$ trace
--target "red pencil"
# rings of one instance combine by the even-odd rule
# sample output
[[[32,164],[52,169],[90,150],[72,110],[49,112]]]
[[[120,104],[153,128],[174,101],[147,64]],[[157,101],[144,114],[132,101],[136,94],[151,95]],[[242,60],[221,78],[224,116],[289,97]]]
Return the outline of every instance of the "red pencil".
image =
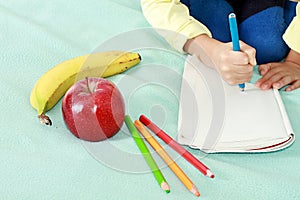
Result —
[[[202,163],[195,157],[174,140],[166,133],[157,126],[150,120],[145,116],[143,115],[141,115],[139,119],[139,120],[153,132],[167,144],[171,147],[189,162],[194,166],[201,172],[205,175],[211,178],[214,178],[214,175],[209,168]]]

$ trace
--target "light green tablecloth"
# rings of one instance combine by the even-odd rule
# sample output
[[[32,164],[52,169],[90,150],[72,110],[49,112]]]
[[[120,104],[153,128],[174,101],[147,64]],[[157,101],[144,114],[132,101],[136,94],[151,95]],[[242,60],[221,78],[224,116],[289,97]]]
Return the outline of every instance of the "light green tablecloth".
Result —
[[[88,0],[84,1],[70,0],[60,1],[14,0],[0,2],[0,22],[1,26],[0,39],[0,62],[1,70],[0,89],[2,94],[0,102],[1,116],[0,159],[0,199],[6,200],[25,199],[62,199],[179,199],[193,199],[197,198],[190,193],[163,163],[159,158],[155,155],[171,188],[171,194],[166,194],[160,189],[140,154],[124,125],[121,130],[114,138],[102,143],[83,143],[72,135],[64,125],[61,112],[61,102],[48,113],[54,122],[52,127],[43,126],[38,121],[35,110],[29,105],[29,94],[36,80],[51,67],[67,59],[94,51],[118,48],[139,51],[143,58],[141,64],[123,74],[111,78],[120,88],[125,97],[127,113],[135,120],[142,113],[159,120],[160,125],[172,136],[176,137],[178,105],[178,95],[180,91],[180,80],[183,68],[184,57],[174,52],[168,50],[165,43],[154,33],[142,29],[150,26],[143,17],[138,0]],[[265,199],[300,199],[300,143],[297,135],[300,130],[299,120],[300,114],[300,90],[288,93],[281,92],[289,116],[296,135],[296,141],[291,147],[279,152],[263,154],[217,154],[207,155],[195,150],[189,150],[207,165],[216,175],[216,179],[210,179],[204,176],[183,159],[178,157],[174,152],[164,145],[201,192],[201,199]],[[128,76],[133,84],[128,84]],[[136,83],[141,84],[137,88]]]

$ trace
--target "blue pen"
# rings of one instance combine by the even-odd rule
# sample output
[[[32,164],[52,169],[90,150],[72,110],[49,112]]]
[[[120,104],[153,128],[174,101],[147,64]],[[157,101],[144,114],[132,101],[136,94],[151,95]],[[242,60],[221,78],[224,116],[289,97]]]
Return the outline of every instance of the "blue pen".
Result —
[[[233,46],[233,50],[236,51],[240,51],[239,39],[237,23],[236,19],[236,15],[234,13],[230,13],[228,17],[229,18],[229,22],[231,37]],[[241,83],[243,84],[239,84],[239,87],[242,92],[244,92],[245,88],[245,83]]]

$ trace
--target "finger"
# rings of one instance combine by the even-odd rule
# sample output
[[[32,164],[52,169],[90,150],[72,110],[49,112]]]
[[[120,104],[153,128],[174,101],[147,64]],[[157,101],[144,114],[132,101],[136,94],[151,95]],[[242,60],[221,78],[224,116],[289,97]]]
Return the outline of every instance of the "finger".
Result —
[[[275,66],[277,66],[277,65],[273,63],[270,65],[271,64],[266,64],[270,66],[269,67],[265,73],[262,78],[257,81],[256,84],[257,87],[261,87],[261,85],[272,77],[276,74],[279,73],[283,73],[281,69]]]
[[[228,84],[232,85],[236,85],[244,83],[246,83],[250,80],[248,79],[244,79],[232,80],[228,80],[224,79]]]
[[[256,56],[256,49],[252,47],[241,41],[240,40],[240,45],[241,51],[242,51],[247,54],[249,61],[249,62],[252,66],[257,65]]]
[[[271,63],[267,63],[269,64],[260,65],[258,69],[259,71],[262,76],[266,74],[271,68],[272,64],[271,66]]]
[[[225,81],[231,84],[236,84],[250,81],[252,77],[253,71],[253,67],[249,65],[250,66],[230,66],[230,71],[221,71],[221,73],[220,73]],[[241,68],[246,68],[246,72],[244,69]]]
[[[251,74],[252,75],[253,70],[253,66],[249,64],[245,65],[234,65],[232,66],[232,70],[234,70],[234,73],[244,75],[249,74],[249,75]]]
[[[279,80],[273,83],[272,86],[273,88],[278,89],[279,89],[284,86],[291,83],[293,81],[291,77],[289,76],[285,76],[283,77]]]
[[[241,74],[245,74],[252,73],[253,71],[253,66],[249,65],[251,64],[240,65],[236,65],[231,63],[232,64],[226,63],[224,63],[217,69],[223,73],[227,73],[236,74],[236,73]]]
[[[266,81],[262,82],[259,84],[257,84],[255,85],[263,90],[267,90],[270,89],[272,85],[271,84],[270,82]]]
[[[292,85],[291,85],[287,87],[285,91],[289,92],[290,91],[294,90],[300,87],[300,80],[295,81]]]
[[[264,76],[261,78],[255,83],[256,87],[257,87],[261,88],[262,84],[263,84],[271,77],[266,75],[269,75],[266,73],[270,70],[268,68],[264,74],[261,74]]]
[[[231,59],[227,61],[235,65],[245,65],[249,64],[249,59],[247,54],[243,52],[239,51],[230,51],[230,53],[228,59]]]
[[[227,73],[222,75],[223,79],[228,83],[234,85],[234,84],[238,84],[247,82],[251,79],[252,75],[253,74],[240,74],[234,73],[236,74],[231,73]]]
[[[291,82],[291,80],[289,76],[285,76],[282,72],[280,72],[273,74],[270,78],[266,80],[261,84],[260,88],[264,90],[269,89],[275,84],[276,88],[278,89],[283,86],[282,84],[285,83],[284,85],[285,85]]]

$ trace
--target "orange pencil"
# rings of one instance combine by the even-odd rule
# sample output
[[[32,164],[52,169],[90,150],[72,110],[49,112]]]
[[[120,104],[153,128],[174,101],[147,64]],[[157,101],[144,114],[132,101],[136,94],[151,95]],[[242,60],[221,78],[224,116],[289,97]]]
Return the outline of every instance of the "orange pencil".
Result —
[[[167,144],[171,147],[184,158],[194,166],[205,175],[211,178],[214,178],[214,174],[212,173],[210,169],[201,162],[194,156],[188,151],[185,149],[178,143],[174,140],[166,133],[156,125],[149,119],[146,116],[142,115],[141,115],[139,119],[143,124],[153,132],[161,139]]]
[[[157,141],[146,129],[142,123],[138,120],[137,119],[134,123],[136,127],[146,140],[159,155],[174,173],[180,180],[190,192],[199,197],[200,195],[199,191],[193,183],[182,170],[168,154]]]

